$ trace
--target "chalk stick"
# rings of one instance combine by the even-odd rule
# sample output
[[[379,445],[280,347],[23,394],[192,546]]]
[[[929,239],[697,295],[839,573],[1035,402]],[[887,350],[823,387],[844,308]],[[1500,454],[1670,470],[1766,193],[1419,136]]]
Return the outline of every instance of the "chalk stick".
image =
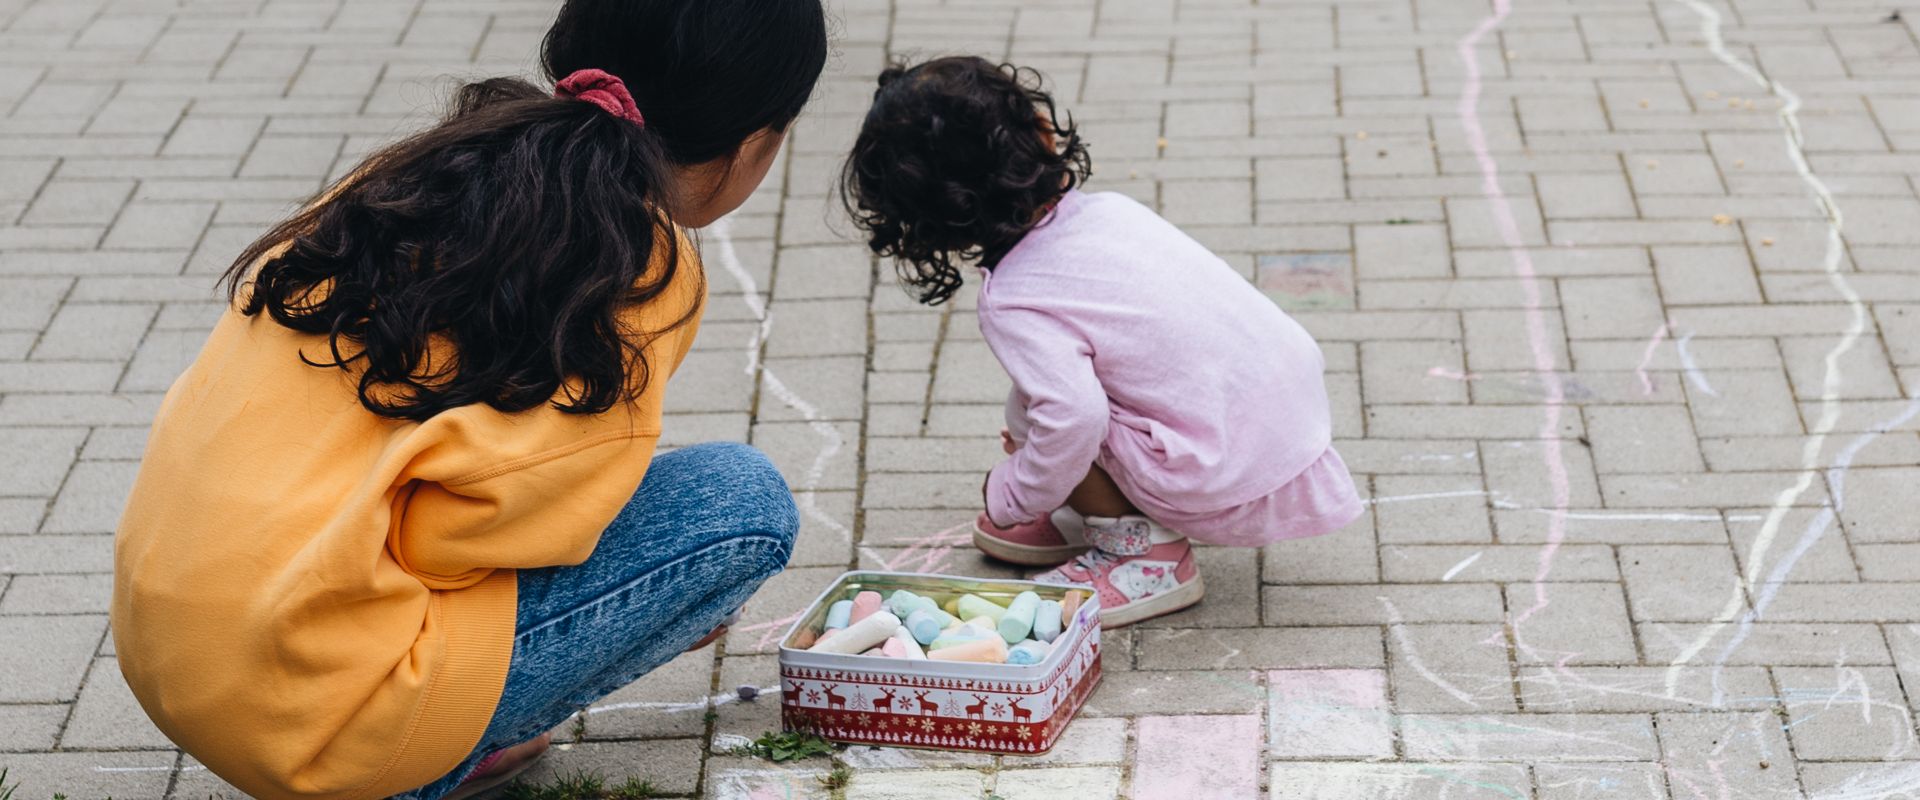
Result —
[[[962,615],[958,607],[958,602],[959,598],[955,597],[950,599],[941,605],[942,609],[952,616],[958,617]]]
[[[932,604],[937,608],[936,604],[929,599],[904,589],[895,591],[886,598],[886,605],[889,611],[904,619],[923,604]]]
[[[1063,629],[1070,629],[1073,624],[1074,615],[1085,599],[1082,592],[1076,591],[1067,591],[1063,597],[1061,604]]]
[[[851,622],[851,614],[854,604],[849,600],[842,600],[831,603],[825,621],[825,628],[829,630],[839,629],[848,627]]]
[[[1017,595],[1007,608],[1006,614],[998,620],[997,629],[1002,638],[1011,646],[1027,639],[1032,630],[1040,596],[1031,591],[1025,591]]]
[[[828,629],[821,631],[813,643],[807,646],[809,650],[813,649],[813,645],[817,645],[819,642],[823,642],[837,634],[845,628],[838,629]]]
[[[992,627],[978,626],[968,622],[950,632],[945,632],[928,646],[928,650],[937,650],[968,643],[987,638],[999,638],[997,632]]]
[[[817,639],[818,633],[811,628],[802,628],[795,636],[791,646],[798,649],[808,649]]]
[[[937,609],[920,608],[914,611],[905,618],[905,625],[919,644],[928,644],[939,636],[948,628],[959,624],[958,620]]]
[[[929,658],[935,660],[986,663],[1005,663],[1008,655],[1007,644],[995,634],[972,642],[929,652]]]
[[[886,646],[891,656],[892,652],[895,645],[903,653],[894,657],[902,657],[914,660],[922,660],[926,658],[924,650],[907,629],[904,626],[895,630]]]
[[[1028,665],[1037,664],[1044,661],[1051,649],[1049,644],[1036,640],[1029,639],[1021,642],[1009,650],[1006,663],[1016,665]]]
[[[848,623],[856,623],[882,608],[882,597],[878,592],[868,591],[862,591],[853,600]]]
[[[962,613],[955,615],[968,619],[980,616],[989,616],[997,623],[1007,612],[1006,607],[970,594],[961,596],[957,604]]]
[[[889,612],[879,611],[839,631],[830,638],[824,638],[809,649],[815,652],[846,654],[861,653],[883,643],[900,624],[900,620]]]
[[[859,654],[864,657],[874,657],[885,656],[886,654],[883,647],[875,647]]]
[[[1062,628],[1062,611],[1060,602],[1049,600],[1041,600],[1036,607],[1032,634],[1035,639],[1051,644],[1060,635]]]
[[[890,636],[877,650],[884,656],[896,658],[906,658],[906,652],[904,648],[897,639]]]

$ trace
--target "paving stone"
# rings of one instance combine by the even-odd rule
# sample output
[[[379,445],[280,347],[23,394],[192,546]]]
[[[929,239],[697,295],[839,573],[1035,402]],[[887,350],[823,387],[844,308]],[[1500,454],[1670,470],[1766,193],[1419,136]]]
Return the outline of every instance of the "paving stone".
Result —
[[[971,797],[981,795],[986,787],[987,775],[974,771],[950,770],[906,772],[857,772],[845,790],[848,800],[915,800],[928,797]]]
[[[12,455],[8,463],[0,467],[0,485],[5,485],[7,494],[51,496],[59,489],[85,437],[85,430],[66,428],[22,428],[0,430],[0,449]]]
[[[107,533],[115,529],[138,470],[138,464],[131,462],[81,462],[73,468],[54,503],[43,530],[50,533]]]
[[[32,649],[0,648],[0,675],[7,679],[0,684],[0,702],[17,703],[67,702],[74,699],[94,651],[101,639],[106,623],[104,615],[80,616],[0,616],[0,630],[6,641],[35,643]]]
[[[1141,800],[1172,800],[1195,796],[1220,797],[1257,797],[1261,764],[1259,719],[1254,716],[1192,716],[1144,717],[1139,722],[1137,753],[1134,765],[1131,797]],[[1196,751],[1208,754],[1205,759],[1193,758]]]
[[[38,752],[7,755],[9,783],[24,796],[37,797],[61,794],[70,797],[110,797],[131,800],[156,800],[166,796],[169,781],[178,757],[174,751],[92,752]]]
[[[1655,717],[1671,783],[1680,788],[1726,786],[1734,796],[1755,798],[1800,797],[1792,770],[1784,768],[1791,756],[1779,719],[1769,712],[1660,713]]]
[[[0,602],[0,614],[103,614],[108,613],[112,590],[112,576],[104,574],[87,575],[21,575],[12,580]]]
[[[1371,511],[1340,529],[1319,536],[1275,542],[1262,548],[1261,582],[1269,583],[1366,583],[1379,581],[1380,564]]]
[[[1545,762],[1534,764],[1534,770],[1541,800],[1596,800],[1609,797],[1635,796],[1659,797],[1666,794],[1666,781],[1660,764],[1648,762],[1604,763],[1571,763]]]
[[[1057,767],[1046,769],[1011,769],[1000,772],[996,775],[993,793],[1007,800],[1042,800],[1080,793],[1096,797],[1117,796],[1122,777],[1120,769],[1113,767]]]
[[[1395,707],[1404,712],[1517,710],[1505,631],[1500,626],[1408,624],[1390,626],[1388,641]]]
[[[560,778],[582,772],[598,775],[611,784],[616,786],[630,778],[650,783],[657,792],[679,794],[692,794],[700,777],[701,747],[697,739],[659,739],[653,740],[613,743],[588,743],[556,745],[521,776],[520,780],[533,784],[549,784]]]
[[[1596,406],[1583,411],[1590,438],[1595,466],[1602,473],[1697,472],[1706,470],[1699,448],[1687,445],[1695,439],[1691,418],[1683,406]]]
[[[152,305],[84,304],[69,303],[58,312],[34,352],[35,359],[91,359],[124,361],[131,356],[146,332],[157,310]]]
[[[1739,593],[1744,611],[1745,592],[1740,591],[1739,574],[1732,554],[1726,546],[1637,546],[1620,548],[1619,556],[1634,618],[1643,621],[1707,621],[1719,618],[1727,606],[1730,594]]]
[[[601,698],[586,710],[586,739],[591,740],[668,736],[695,736],[703,734],[714,670],[714,657],[710,648],[681,655],[637,680]],[[731,691],[737,684],[724,688]]]
[[[1634,662],[1638,655],[1627,608],[1620,585],[1584,583],[1531,583],[1506,586],[1507,602],[1514,616],[1512,623],[1518,658],[1523,663],[1584,664]]]
[[[75,707],[73,715],[61,737],[61,745],[66,748],[109,749],[147,749],[168,748],[173,745],[152,723],[129,689],[115,658],[102,658],[95,660]]]
[[[1187,672],[1124,672],[1104,673],[1100,685],[1080,712],[1088,717],[1129,716],[1148,714],[1255,714],[1264,702],[1266,691],[1258,682],[1258,674],[1241,671],[1191,671]]]
[[[1391,758],[1394,754],[1394,727],[1388,712],[1386,673],[1378,670],[1299,670],[1268,672],[1268,683],[1271,694],[1269,742],[1269,753],[1275,759],[1356,758]]]
[[[1798,758],[1813,760],[1911,760],[1920,757],[1920,748],[1902,696],[1896,671],[1886,667],[1853,667],[1843,666],[1820,668],[1779,667],[1773,670],[1790,721],[1785,726]]]
[[[1379,540],[1383,544],[1446,542],[1492,542],[1492,534],[1486,511],[1487,501],[1480,479],[1436,476],[1380,476],[1375,479],[1373,502]]]
[[[1888,664],[1893,660],[1875,625],[1821,623],[1803,624],[1762,621],[1750,625],[1693,623],[1642,623],[1637,626],[1648,664],[1669,664],[1684,652],[1693,651],[1694,658],[1707,662],[1734,665],[1784,665],[1831,666],[1833,653],[1846,652],[1848,664]]]
[[[1387,581],[1408,583],[1455,582],[1514,582],[1533,579],[1540,574],[1544,552],[1541,547],[1518,545],[1391,545],[1380,548],[1380,564]],[[1617,581],[1619,577],[1612,548],[1598,545],[1564,544],[1555,549],[1546,565],[1549,577],[1556,581]]]
[[[1607,761],[1654,760],[1661,753],[1651,717],[1644,715],[1614,714],[1556,714],[1552,715],[1477,715],[1459,716],[1409,715],[1401,721],[1408,758],[1439,761],[1530,761],[1537,760],[1575,761],[1584,760]],[[1577,742],[1579,756],[1569,755],[1569,749]]]
[[[54,745],[59,731],[69,715],[70,707],[64,704],[24,705],[0,705],[0,750],[17,751],[50,750]]]
[[[1444,796],[1461,800],[1496,800],[1527,796],[1530,779],[1524,765],[1319,762],[1281,762],[1270,765],[1268,774],[1271,800],[1343,800],[1347,798],[1428,797]]]

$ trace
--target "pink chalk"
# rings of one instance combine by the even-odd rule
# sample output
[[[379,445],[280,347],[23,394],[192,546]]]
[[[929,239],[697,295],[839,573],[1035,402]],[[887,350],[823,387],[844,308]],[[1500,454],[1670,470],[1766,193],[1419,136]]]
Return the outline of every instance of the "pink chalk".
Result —
[[[813,643],[815,645],[826,641],[844,629],[827,629],[820,633]]]
[[[905,647],[898,638],[890,637],[879,649],[884,656],[898,658],[907,658],[907,651]]]
[[[1062,629],[1071,629],[1075,614],[1084,600],[1083,592],[1078,591],[1068,591],[1061,600],[1062,614]]]
[[[869,591],[862,591],[854,597],[850,618],[850,623],[856,623],[878,611],[882,607],[883,599],[879,592]]]

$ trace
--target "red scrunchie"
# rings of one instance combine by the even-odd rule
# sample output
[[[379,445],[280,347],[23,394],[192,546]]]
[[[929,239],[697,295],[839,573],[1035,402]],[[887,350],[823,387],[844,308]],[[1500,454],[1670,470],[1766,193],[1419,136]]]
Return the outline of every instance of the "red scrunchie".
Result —
[[[628,89],[620,78],[598,69],[583,69],[575,72],[556,84],[556,96],[589,102],[616,116],[644,127],[645,121]]]

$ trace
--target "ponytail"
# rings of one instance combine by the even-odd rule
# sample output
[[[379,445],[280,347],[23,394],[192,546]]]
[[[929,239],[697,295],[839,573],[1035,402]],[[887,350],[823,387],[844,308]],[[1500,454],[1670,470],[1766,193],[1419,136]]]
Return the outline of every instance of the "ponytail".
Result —
[[[645,390],[651,375],[644,353],[647,342],[692,320],[696,304],[659,330],[632,330],[629,309],[657,300],[682,271],[676,170],[732,156],[756,130],[785,130],[807,101],[826,59],[825,22],[819,0],[568,0],[546,42],[546,71],[562,78],[559,95],[518,79],[496,78],[462,86],[441,124],[380,150],[316,202],[266,233],[235,260],[223,278],[230,300],[246,316],[263,314],[294,331],[325,337],[325,345],[300,354],[305,363],[357,375],[359,403],[383,417],[421,421],[452,408],[481,403],[509,413],[551,404],[565,413],[599,414]]]

